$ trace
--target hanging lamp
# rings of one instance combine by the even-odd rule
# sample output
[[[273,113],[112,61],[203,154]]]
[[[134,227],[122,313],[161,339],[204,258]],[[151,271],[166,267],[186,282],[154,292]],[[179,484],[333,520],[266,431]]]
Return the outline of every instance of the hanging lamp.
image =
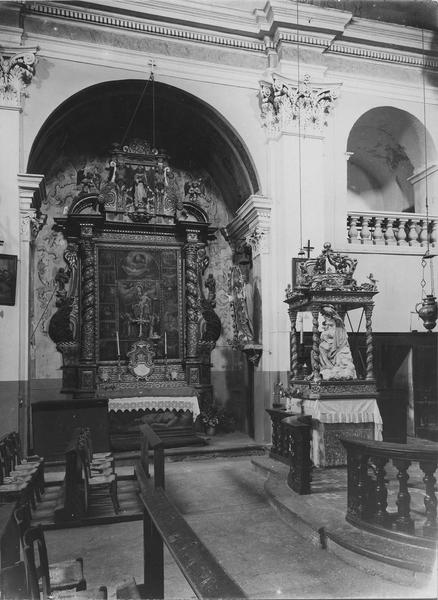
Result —
[[[422,290],[422,300],[416,305],[415,310],[423,322],[423,326],[430,332],[435,328],[438,314],[438,306],[434,291],[433,256],[430,251],[429,218],[428,179],[427,142],[426,113],[425,71],[426,60],[425,62],[424,29],[422,29],[423,70],[422,74],[423,92],[423,110],[424,132],[425,177],[425,197],[426,219],[426,231],[427,235],[426,239],[427,249],[421,260],[422,272],[421,286]],[[426,269],[429,262],[430,280],[430,292],[426,294]]]

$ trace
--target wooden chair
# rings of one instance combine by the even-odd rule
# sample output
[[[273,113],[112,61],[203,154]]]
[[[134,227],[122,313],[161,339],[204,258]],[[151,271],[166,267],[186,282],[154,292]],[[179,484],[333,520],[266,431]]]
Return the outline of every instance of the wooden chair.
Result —
[[[84,466],[84,475],[87,488],[92,492],[99,493],[99,491],[109,495],[112,501],[113,507],[116,514],[120,513],[120,506],[118,501],[117,484],[117,475],[111,471],[105,472],[105,471],[99,474],[92,473],[89,457],[89,448],[86,436],[81,436],[79,440],[78,447]]]
[[[80,557],[73,560],[68,560],[56,563],[48,563],[51,591],[73,589],[79,591],[86,589],[86,582],[83,570],[83,559]],[[31,520],[31,512],[29,504],[24,504],[14,509],[14,517],[19,533],[21,547],[24,552],[24,539],[26,531],[30,528]],[[47,550],[43,534],[41,545],[44,553],[47,555]]]
[[[25,566],[23,561],[19,561],[13,565],[1,569],[0,574],[0,583],[1,597],[6,600],[27,600],[29,597],[26,578]]]
[[[24,535],[24,546],[23,551],[28,591],[30,600],[53,600],[59,598],[59,600],[67,600],[68,598],[83,599],[91,599],[98,600],[107,598],[107,590],[106,586],[102,586],[95,590],[74,591],[76,590],[55,591],[51,583],[47,552],[43,531],[41,525],[27,529]]]
[[[12,472],[9,465],[8,454],[4,442],[0,442],[0,501],[11,501],[15,500],[24,501],[29,501],[34,509],[36,506],[34,482],[31,475],[23,472],[19,473]]]

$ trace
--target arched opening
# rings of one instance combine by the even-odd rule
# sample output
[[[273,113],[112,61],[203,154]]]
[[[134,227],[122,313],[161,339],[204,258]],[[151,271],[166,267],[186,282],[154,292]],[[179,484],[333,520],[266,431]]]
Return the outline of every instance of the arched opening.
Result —
[[[194,96],[170,85],[136,80],[126,80],[99,84],[83,90],[59,106],[44,124],[33,144],[28,163],[28,172],[44,173],[48,181],[59,167],[59,158],[68,157],[75,168],[74,158],[83,155],[107,156],[112,143],[132,138],[145,139],[168,152],[173,167],[193,171],[204,169],[216,183],[229,209],[233,212],[252,194],[257,193],[259,186],[256,172],[246,148],[229,124],[211,107]]]
[[[52,380],[54,392],[59,394],[61,358],[50,330],[51,321],[56,314],[56,277],[65,267],[66,238],[53,226],[56,219],[66,215],[74,202],[73,213],[80,212],[78,201],[92,213],[95,209],[96,199],[111,175],[110,161],[112,145],[142,140],[164,152],[168,157],[172,179],[171,189],[178,201],[183,201],[187,221],[208,221],[213,228],[221,229],[229,223],[238,207],[250,196],[259,190],[257,175],[245,146],[231,126],[213,109],[192,95],[166,84],[129,80],[100,84],[81,91],[58,107],[44,124],[34,142],[29,158],[28,171],[42,173],[46,176],[47,198],[42,208],[48,219],[35,244],[35,273],[33,289],[33,314],[36,348],[33,378],[40,380]],[[232,249],[223,236],[218,235],[209,242],[209,264],[205,276],[213,275],[216,285],[215,311],[221,322],[221,333],[212,356],[212,385],[216,401],[226,407],[234,403],[237,425],[247,430],[246,417],[234,401],[237,387],[239,398],[245,397],[247,382],[243,382],[229,343],[233,326],[228,294],[228,270],[232,263]],[[109,337],[114,338],[113,325]]]
[[[426,200],[426,176],[430,213],[438,214],[436,149],[430,135],[419,120],[408,112],[392,107],[378,107],[367,112],[356,121],[349,135],[347,149],[349,156],[347,171],[348,201],[348,211],[373,212],[424,213]]]

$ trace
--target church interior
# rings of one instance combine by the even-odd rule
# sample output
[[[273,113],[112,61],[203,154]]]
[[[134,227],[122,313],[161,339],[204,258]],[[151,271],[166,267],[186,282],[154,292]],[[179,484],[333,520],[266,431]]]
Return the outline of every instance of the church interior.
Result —
[[[438,422],[437,378],[438,116],[438,0],[139,0],[35,1],[0,1],[0,359],[0,594],[4,600],[62,598],[436,598]]]

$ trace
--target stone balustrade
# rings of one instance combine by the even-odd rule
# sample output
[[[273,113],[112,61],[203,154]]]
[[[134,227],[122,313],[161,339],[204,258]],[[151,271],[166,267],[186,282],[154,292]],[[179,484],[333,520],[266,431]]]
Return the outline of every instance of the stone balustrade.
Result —
[[[349,211],[347,219],[347,235],[349,244],[356,244],[382,246],[393,246],[426,247],[428,243],[434,248],[438,245],[438,216],[429,216],[428,222],[425,214],[384,212],[362,212]]]

